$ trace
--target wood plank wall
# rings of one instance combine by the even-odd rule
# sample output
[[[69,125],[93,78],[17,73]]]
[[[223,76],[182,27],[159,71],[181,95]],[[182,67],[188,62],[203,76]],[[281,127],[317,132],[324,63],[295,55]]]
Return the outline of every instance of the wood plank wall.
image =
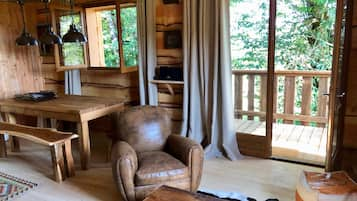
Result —
[[[164,4],[163,0],[156,0],[156,23],[157,57],[157,67],[163,66],[174,67],[172,66],[182,67],[183,57],[183,53],[182,48],[169,49],[165,49],[164,40],[164,35],[165,31],[181,31],[181,37],[182,35],[183,9],[182,0],[179,0],[179,3],[168,4]],[[173,87],[174,94],[170,93],[165,84],[159,84],[158,89],[158,95],[159,105],[167,109],[170,115],[173,122],[173,132],[179,133],[181,128],[182,118],[183,85],[171,85],[172,89]]]
[[[81,70],[82,94],[91,96],[112,97],[125,100],[126,104],[137,105],[139,100],[138,89],[138,74],[137,72],[121,74],[119,70]]]
[[[355,78],[357,75],[357,19],[357,2],[353,1],[353,8],[351,43],[345,45],[350,45],[351,47],[349,54],[349,59],[347,69],[347,91],[345,111],[344,126],[343,141],[342,164],[342,168],[347,171],[357,182],[357,131],[357,82]]]
[[[17,37],[21,34],[23,25],[19,6],[14,3],[6,3],[2,2],[0,8],[0,75],[0,99],[11,97],[15,94],[34,91],[38,91],[43,89],[43,79],[41,75],[41,62],[37,48],[38,47],[24,47],[16,46],[15,41]],[[33,8],[29,7],[24,11],[28,14],[32,13]],[[35,34],[35,29],[28,25],[28,29],[31,33]],[[32,18],[27,18],[27,24],[33,24]]]

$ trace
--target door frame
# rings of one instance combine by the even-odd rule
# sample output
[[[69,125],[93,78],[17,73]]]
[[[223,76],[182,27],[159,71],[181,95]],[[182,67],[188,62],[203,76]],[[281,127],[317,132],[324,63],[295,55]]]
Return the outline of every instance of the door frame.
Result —
[[[272,156],[272,141],[273,123],[274,119],[273,115],[274,113],[273,109],[274,99],[274,90],[276,90],[274,86],[275,81],[275,74],[274,76],[275,68],[275,56],[276,22],[276,14],[277,4],[276,0],[270,0],[269,9],[269,21],[268,44],[268,64],[267,73],[268,71],[267,78],[267,86],[266,115],[266,137],[265,135],[266,143],[266,153],[269,158]]]
[[[342,92],[346,92],[347,78],[346,72],[349,61],[349,54],[351,47],[351,39],[352,15],[353,1],[349,0],[336,0],[336,13],[335,32],[334,45],[332,66],[331,73],[331,83],[329,93],[330,99],[329,97],[328,120],[328,131],[327,146],[325,164],[325,170],[329,172],[339,169],[339,160],[341,160],[341,155],[342,140],[344,128],[344,119],[346,96],[341,97],[341,108],[339,109],[336,108],[337,101],[337,96]],[[341,38],[342,34],[341,30],[344,12],[345,1],[347,2],[346,5],[345,28],[344,33],[345,31],[343,50],[340,49],[341,43]],[[334,135],[336,135],[336,151],[333,150],[334,139]],[[340,57],[341,53],[343,55],[342,60],[342,65],[340,68]],[[335,131],[337,126],[339,129],[337,133]],[[340,86],[338,87],[339,82],[340,82]],[[341,75],[341,77],[337,76]],[[343,71],[340,73],[338,72]]]

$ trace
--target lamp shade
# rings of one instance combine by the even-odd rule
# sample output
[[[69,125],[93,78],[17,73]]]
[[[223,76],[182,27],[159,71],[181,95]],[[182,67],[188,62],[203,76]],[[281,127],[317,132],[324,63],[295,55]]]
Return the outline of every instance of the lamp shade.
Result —
[[[16,45],[21,46],[36,46],[38,45],[38,41],[34,38],[31,35],[31,34],[25,31],[23,31],[21,35],[16,39]]]
[[[62,39],[51,30],[51,26],[49,25],[48,24],[48,28],[45,32],[39,39],[42,44],[49,45],[58,44],[62,44]]]
[[[74,24],[71,24],[69,29],[67,33],[62,37],[63,42],[76,42],[83,43],[87,42],[87,39],[85,35],[78,31],[78,30]]]

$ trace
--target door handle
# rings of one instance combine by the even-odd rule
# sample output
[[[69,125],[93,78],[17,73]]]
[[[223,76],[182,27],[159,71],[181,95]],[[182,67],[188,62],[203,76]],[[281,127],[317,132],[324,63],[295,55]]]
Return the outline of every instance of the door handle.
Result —
[[[341,98],[345,97],[346,93],[344,92],[341,93],[336,95],[337,98]],[[326,96],[330,96],[330,93],[325,93],[322,95]]]
[[[345,97],[346,93],[344,92],[341,93],[335,96],[338,98],[342,98]]]

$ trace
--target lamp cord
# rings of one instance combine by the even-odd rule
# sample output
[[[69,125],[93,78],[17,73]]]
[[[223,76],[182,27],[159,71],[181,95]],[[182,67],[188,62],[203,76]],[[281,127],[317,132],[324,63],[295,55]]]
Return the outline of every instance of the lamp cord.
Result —
[[[27,32],[26,31],[26,25],[24,13],[24,4],[23,0],[19,0],[18,2],[20,6],[21,10],[22,17],[23,23],[23,33]]]
[[[46,20],[48,24],[50,24],[49,19],[49,15],[51,14],[49,10],[48,9],[48,3],[45,3],[45,9],[47,13],[48,11],[48,14],[46,16]]]
[[[72,20],[72,24],[74,25],[74,5],[72,4],[74,4],[73,1],[74,0],[70,0],[71,16]]]

